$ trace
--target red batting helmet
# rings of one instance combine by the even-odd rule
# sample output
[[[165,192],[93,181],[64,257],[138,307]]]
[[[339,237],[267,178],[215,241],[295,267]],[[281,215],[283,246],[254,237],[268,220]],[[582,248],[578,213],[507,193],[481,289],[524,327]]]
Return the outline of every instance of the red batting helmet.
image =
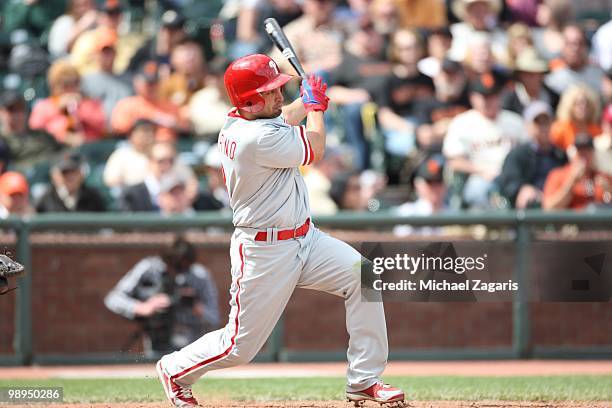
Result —
[[[226,90],[233,105],[250,113],[256,113],[262,110],[264,106],[264,100],[258,93],[272,90],[282,86],[290,80],[292,76],[280,72],[277,65],[270,57],[260,54],[252,54],[240,58],[231,63],[225,72],[224,79]]]

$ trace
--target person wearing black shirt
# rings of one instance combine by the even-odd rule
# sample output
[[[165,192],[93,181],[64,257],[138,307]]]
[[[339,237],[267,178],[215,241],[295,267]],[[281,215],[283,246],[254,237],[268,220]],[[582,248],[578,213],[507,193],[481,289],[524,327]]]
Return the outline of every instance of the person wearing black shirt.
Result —
[[[59,162],[52,167],[51,172],[51,184],[35,205],[36,211],[40,213],[47,212],[102,212],[106,210],[106,204],[101,194],[96,190],[85,185],[84,181],[83,166],[83,159],[78,153],[66,153]]]
[[[435,98],[430,99],[419,102],[416,114],[417,120],[420,124],[417,130],[417,144],[420,149],[432,152],[440,152],[444,137],[451,119],[457,115],[470,109],[470,105],[468,97],[466,76],[460,63],[449,59],[444,59],[437,74],[433,78],[435,89]]]
[[[543,190],[546,179],[550,171],[557,167],[564,165],[567,161],[565,153],[550,143],[549,138],[550,129],[553,119],[553,114],[550,106],[541,101],[535,101],[526,107],[523,114],[531,141],[514,147],[509,153],[504,161],[501,173],[495,181],[501,195],[515,208],[522,209],[531,207],[540,208],[543,195]]]
[[[363,105],[373,100],[375,95],[382,87],[385,78],[390,72],[391,66],[384,58],[384,39],[382,35],[375,31],[371,21],[363,20],[360,24],[360,28],[350,38],[346,45],[341,63],[335,70],[330,73],[330,88],[328,92],[331,101],[338,105],[342,106],[342,114],[344,122],[345,133],[349,143],[354,149],[354,163],[356,168],[362,170],[369,167],[369,147],[364,137],[361,112]]]
[[[419,123],[417,115],[422,104],[434,96],[434,84],[431,78],[419,72],[417,65],[423,54],[423,47],[421,37],[415,30],[401,29],[394,34],[391,45],[391,56],[394,63],[391,74],[387,77],[381,92],[378,93],[377,102],[379,106],[379,121],[385,137],[385,148],[388,153],[401,157],[405,157],[415,148],[416,130]]]

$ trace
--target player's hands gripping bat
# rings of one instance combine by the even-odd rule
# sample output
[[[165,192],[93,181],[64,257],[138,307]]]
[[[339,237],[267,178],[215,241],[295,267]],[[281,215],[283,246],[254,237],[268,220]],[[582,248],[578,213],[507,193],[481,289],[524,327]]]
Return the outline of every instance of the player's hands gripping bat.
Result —
[[[327,86],[322,80],[322,78],[317,76],[312,75],[307,79],[303,79],[301,88],[300,89],[300,95],[305,108],[306,112],[320,111],[324,112],[327,111],[329,99],[325,93]]]
[[[293,48],[276,19],[272,18],[267,18],[264,22],[264,27],[267,34],[273,43],[281,52],[302,79],[307,79],[307,76],[300,62],[297,57]]]

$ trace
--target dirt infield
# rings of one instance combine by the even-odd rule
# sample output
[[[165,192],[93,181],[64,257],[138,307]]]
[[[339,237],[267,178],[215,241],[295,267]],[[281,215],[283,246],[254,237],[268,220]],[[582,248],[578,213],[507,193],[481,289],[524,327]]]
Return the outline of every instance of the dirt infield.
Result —
[[[385,376],[432,376],[443,375],[466,376],[478,376],[575,375],[591,375],[612,374],[612,360],[573,361],[567,360],[535,360],[521,361],[512,360],[504,361],[390,361],[385,370]],[[119,365],[4,367],[0,371],[0,379],[36,379],[59,378],[132,378],[157,377],[153,364],[145,365]],[[248,365],[207,373],[207,378],[254,378],[277,377],[340,377],[346,374],[346,363],[253,363]]]
[[[409,401],[406,407],[413,408],[500,408],[504,407],[513,408],[612,408],[612,403],[578,403],[566,402],[558,403],[524,402],[482,401],[477,402],[469,401]],[[265,402],[210,401],[202,403],[202,408],[279,408],[283,407],[298,408],[354,408],[352,403],[337,401],[287,401]],[[169,408],[169,404],[161,403],[105,403],[101,404],[54,404],[51,408]],[[32,408],[32,405],[11,405],[10,408]],[[368,403],[365,408],[379,408],[380,404]]]

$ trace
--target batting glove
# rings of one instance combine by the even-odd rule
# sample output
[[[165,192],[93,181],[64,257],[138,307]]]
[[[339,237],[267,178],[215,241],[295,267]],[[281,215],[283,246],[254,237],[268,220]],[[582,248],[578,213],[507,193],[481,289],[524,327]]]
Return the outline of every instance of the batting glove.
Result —
[[[325,93],[327,86],[322,80],[322,78],[312,75],[307,79],[303,79],[300,93],[306,112],[321,111],[323,112],[327,110],[329,99]]]

